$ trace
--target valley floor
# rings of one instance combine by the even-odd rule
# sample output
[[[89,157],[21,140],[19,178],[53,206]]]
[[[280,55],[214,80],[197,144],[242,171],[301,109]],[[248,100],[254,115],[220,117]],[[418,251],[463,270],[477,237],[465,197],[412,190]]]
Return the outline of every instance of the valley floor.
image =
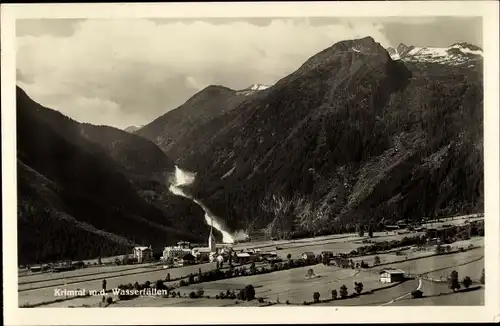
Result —
[[[176,292],[181,292],[181,298],[168,298],[145,296],[127,301],[121,301],[110,292],[106,295],[114,298],[113,307],[202,306],[224,306],[263,305],[256,302],[250,303],[232,299],[215,299],[215,295],[228,290],[237,292],[251,283],[256,289],[256,297],[265,299],[265,303],[301,305],[305,302],[312,303],[314,291],[320,293],[320,300],[324,301],[331,298],[331,292],[334,288],[339,294],[341,285],[347,286],[350,295],[354,290],[354,282],[363,282],[363,294],[371,290],[376,292],[342,300],[330,300],[313,305],[353,306],[444,305],[484,305],[484,288],[478,283],[484,264],[484,237],[474,237],[466,241],[456,242],[451,245],[453,249],[464,248],[473,243],[475,249],[435,257],[433,246],[423,251],[407,250],[398,255],[394,253],[378,254],[382,265],[360,270],[342,268],[320,264],[269,273],[202,283],[177,288]],[[71,307],[99,306],[102,297],[96,296],[77,298],[55,297],[55,289],[101,289],[102,279],[106,278],[108,289],[116,288],[121,284],[161,280],[169,273],[172,279],[186,276],[190,273],[198,273],[199,269],[206,271],[215,269],[215,263],[181,267],[165,270],[151,264],[136,267],[126,266],[112,266],[85,270],[64,272],[56,274],[47,273],[19,278],[19,306],[43,304],[42,307]],[[347,252],[362,245],[358,235],[346,235],[299,242],[280,242],[282,249],[276,250],[276,243],[257,244],[268,246],[268,251],[277,251],[283,258],[289,253],[297,260],[304,251],[311,251],[317,254],[324,250],[330,250],[336,252]],[[390,287],[379,282],[379,271],[386,267],[399,268],[416,278]],[[469,275],[474,282],[471,291],[454,293],[449,290],[446,283],[440,283],[454,270],[458,271],[460,280]],[[194,299],[188,298],[189,292],[204,289],[204,295],[211,298]],[[424,298],[412,299],[409,293],[418,288],[424,292]],[[368,262],[372,267],[375,255],[358,257],[352,260]],[[381,240],[399,238],[401,235],[374,234]],[[306,274],[311,267],[315,275],[309,278]],[[253,248],[252,244],[248,243],[245,248]]]

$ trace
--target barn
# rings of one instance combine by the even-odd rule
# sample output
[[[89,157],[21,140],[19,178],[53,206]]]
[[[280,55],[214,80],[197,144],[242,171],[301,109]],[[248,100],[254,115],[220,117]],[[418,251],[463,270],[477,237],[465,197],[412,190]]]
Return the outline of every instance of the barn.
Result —
[[[380,272],[380,281],[383,283],[391,283],[403,281],[405,277],[404,275],[405,275],[404,271],[397,269],[385,269]]]

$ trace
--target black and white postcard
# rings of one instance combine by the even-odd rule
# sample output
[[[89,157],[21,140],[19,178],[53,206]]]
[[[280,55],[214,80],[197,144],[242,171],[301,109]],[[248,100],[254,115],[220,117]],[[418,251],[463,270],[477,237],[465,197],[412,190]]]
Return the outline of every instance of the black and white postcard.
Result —
[[[33,4],[2,6],[2,132],[4,299],[6,324],[112,324],[282,322],[341,322],[494,321],[499,314],[499,221],[498,2],[492,1],[291,3]]]

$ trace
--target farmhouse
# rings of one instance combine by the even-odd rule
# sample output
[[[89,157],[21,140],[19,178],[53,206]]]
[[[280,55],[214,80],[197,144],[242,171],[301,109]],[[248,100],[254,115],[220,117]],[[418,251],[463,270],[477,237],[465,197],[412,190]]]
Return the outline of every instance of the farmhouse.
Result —
[[[53,266],[52,269],[53,272],[59,272],[66,271],[75,270],[76,268],[72,263],[71,261],[61,261]]]
[[[260,258],[265,261],[269,262],[270,263],[274,262],[278,262],[282,260],[278,257],[277,253],[273,252],[266,252],[268,253],[263,253],[258,256]]]
[[[334,255],[332,251],[323,251],[321,254],[322,257],[333,258]]]
[[[249,262],[252,256],[248,253],[246,252],[242,252],[244,253],[237,253],[236,256],[238,262],[243,263]]]
[[[139,247],[134,247],[133,251],[133,255],[136,260],[137,258],[137,262],[140,263],[149,262],[153,260],[153,251],[151,247],[152,246],[147,247],[143,246]]]
[[[269,263],[275,263],[282,262],[282,259],[276,255],[277,256],[274,256],[270,255],[272,256],[267,256],[264,260],[268,262]]]
[[[394,269],[390,268],[391,269],[385,269],[380,272],[380,281],[383,283],[388,283],[399,282],[404,280],[404,271],[398,269]]]
[[[179,262],[180,263],[183,265],[190,265],[195,263],[195,256],[190,253],[186,253]]]
[[[302,255],[302,257],[303,259],[309,261],[307,260],[311,260],[315,259],[315,254],[312,252],[304,252]]]
[[[29,271],[34,272],[40,272],[44,271],[49,270],[49,265],[45,264],[41,265],[37,265],[28,267]]]

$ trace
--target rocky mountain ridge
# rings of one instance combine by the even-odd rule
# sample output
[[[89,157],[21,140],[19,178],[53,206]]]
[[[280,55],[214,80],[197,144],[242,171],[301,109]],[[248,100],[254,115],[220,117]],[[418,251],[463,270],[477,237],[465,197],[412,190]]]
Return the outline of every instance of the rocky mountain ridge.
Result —
[[[446,48],[436,47],[424,47],[408,46],[401,43],[396,49],[392,48],[388,48],[387,50],[393,60],[401,60],[409,62],[436,63],[445,64],[455,66],[466,66],[473,67],[477,61],[482,59],[483,53],[482,49],[474,45],[467,43],[455,43]]]

